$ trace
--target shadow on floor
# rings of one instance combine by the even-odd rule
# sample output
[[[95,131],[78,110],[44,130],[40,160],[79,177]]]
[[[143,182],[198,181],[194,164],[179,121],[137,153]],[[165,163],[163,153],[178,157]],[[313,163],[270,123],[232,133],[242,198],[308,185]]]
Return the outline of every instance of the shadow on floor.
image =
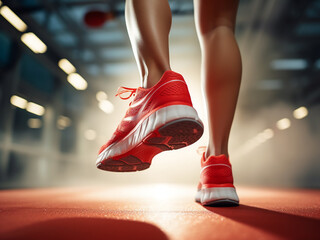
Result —
[[[91,218],[67,218],[57,219],[40,222],[26,226],[4,234],[0,238],[3,239],[16,239],[27,240],[31,239],[36,240],[40,240],[75,239],[80,240],[85,239],[104,240],[108,239],[112,240],[117,239],[135,239],[139,240],[141,239],[145,240],[149,239],[156,240],[168,240],[168,237],[157,227],[151,224],[137,221],[99,218]]]
[[[283,238],[290,239],[320,239],[320,233],[319,229],[320,225],[320,220],[315,219],[296,215],[269,210],[261,208],[253,207],[245,205],[241,205],[235,208],[231,207],[218,208],[214,207],[204,207],[208,210],[212,212],[233,220],[239,222],[246,224],[259,229],[265,232],[276,235]]]

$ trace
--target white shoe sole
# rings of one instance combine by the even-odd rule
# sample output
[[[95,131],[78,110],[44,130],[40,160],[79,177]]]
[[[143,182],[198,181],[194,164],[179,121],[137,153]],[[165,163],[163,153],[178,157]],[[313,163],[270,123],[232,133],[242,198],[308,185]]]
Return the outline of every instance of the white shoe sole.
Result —
[[[202,189],[197,191],[195,198],[195,200],[205,206],[235,206],[239,205],[239,199],[235,188],[231,187],[217,187],[213,188],[208,188]]]
[[[195,136],[190,136],[190,141],[183,145],[183,141],[178,148],[178,142],[170,149],[177,149],[181,147],[189,145],[198,140],[202,136],[203,130],[203,125],[195,109],[192,107],[185,105],[172,105],[170,106],[161,108],[153,113],[145,119],[139,122],[136,126],[124,139],[109,146],[104,151],[100,153],[96,162],[97,167],[101,168],[102,162],[127,153],[140,145],[148,139],[148,143],[152,144],[150,136],[153,132],[164,128],[174,122],[179,125],[179,120],[182,120],[184,124],[188,121],[192,124],[198,125],[198,131],[193,135]],[[161,142],[157,145],[161,148]],[[121,168],[119,171],[123,171]],[[143,159],[139,159],[143,161],[144,163]],[[178,134],[177,132],[174,134]]]

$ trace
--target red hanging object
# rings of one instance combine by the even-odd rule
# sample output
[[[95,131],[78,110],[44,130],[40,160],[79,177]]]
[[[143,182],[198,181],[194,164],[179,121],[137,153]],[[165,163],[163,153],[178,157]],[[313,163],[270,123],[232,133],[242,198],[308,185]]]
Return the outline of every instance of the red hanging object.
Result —
[[[93,10],[89,11],[85,14],[84,19],[85,24],[89,27],[94,28],[102,27],[105,23],[106,21],[111,20],[114,18],[114,14],[111,12],[105,12],[97,10]]]

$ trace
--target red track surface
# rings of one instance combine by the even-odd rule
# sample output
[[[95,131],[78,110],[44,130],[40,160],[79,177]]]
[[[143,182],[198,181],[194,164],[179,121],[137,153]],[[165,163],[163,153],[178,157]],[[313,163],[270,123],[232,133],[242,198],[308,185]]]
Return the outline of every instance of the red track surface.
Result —
[[[100,188],[46,189],[16,190],[0,191],[0,239],[93,239],[97,240],[102,239],[193,239],[201,240],[206,239],[320,239],[320,191],[302,190],[291,190],[255,189],[239,188],[241,207],[227,207],[221,208],[203,207],[193,201],[194,188],[183,186],[155,185],[135,186]]]

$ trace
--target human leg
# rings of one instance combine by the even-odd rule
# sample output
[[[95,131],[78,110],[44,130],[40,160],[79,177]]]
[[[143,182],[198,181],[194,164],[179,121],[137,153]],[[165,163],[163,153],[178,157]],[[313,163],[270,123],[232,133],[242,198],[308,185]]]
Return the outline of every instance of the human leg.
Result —
[[[240,53],[234,34],[235,22],[238,5],[238,0],[227,0],[223,1],[215,0],[195,0],[195,16],[197,31],[201,46],[202,54],[202,72],[203,88],[206,102],[209,127],[209,141],[206,156],[224,154],[228,157],[228,141],[237,101],[240,86],[242,67]]]
[[[168,38],[171,26],[171,22],[172,20],[170,7],[167,0],[126,0],[126,9],[125,14],[127,27],[131,43],[139,70],[141,78],[141,86],[145,88],[151,87],[157,83],[165,71],[170,70]]]
[[[126,0],[126,19],[130,38],[142,79],[142,87],[136,88],[119,88],[117,95],[124,99],[133,98],[124,117],[109,141],[100,148],[99,154],[96,165],[99,169],[118,172],[137,171],[143,170],[149,167],[154,156],[163,151],[177,149],[188,146],[198,140],[203,132],[203,125],[196,111],[193,107],[186,82],[181,75],[170,70],[169,61],[168,36],[171,24],[171,13],[167,0]],[[122,93],[129,93],[127,97],[122,97]]]
[[[202,69],[203,87],[206,103],[209,128],[209,141],[207,149],[201,159],[201,165],[200,180],[198,186],[196,197],[196,201],[204,205],[238,205],[239,201],[233,182],[232,168],[229,160],[228,145],[229,135],[233,119],[239,91],[242,72],[240,52],[234,36],[234,31],[236,15],[238,4],[238,0],[227,0],[223,1],[215,0],[194,0],[195,6],[195,15],[197,31],[200,42],[202,54]]]

